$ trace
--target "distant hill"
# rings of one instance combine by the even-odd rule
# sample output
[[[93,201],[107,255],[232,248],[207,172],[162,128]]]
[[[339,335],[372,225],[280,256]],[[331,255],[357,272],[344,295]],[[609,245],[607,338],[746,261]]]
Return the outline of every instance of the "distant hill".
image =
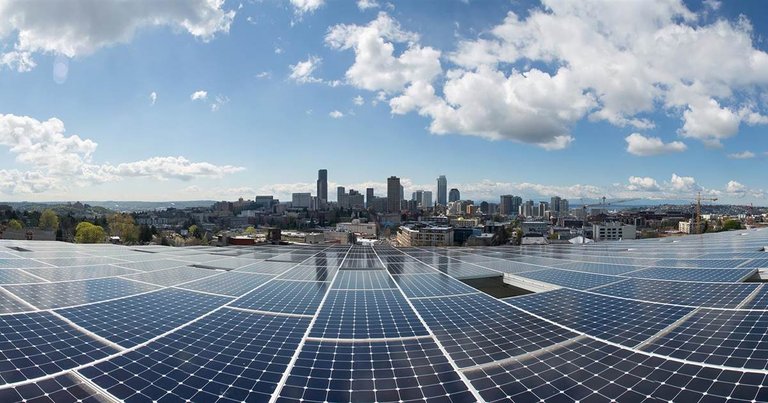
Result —
[[[126,211],[130,212],[174,208],[181,209],[193,207],[209,207],[216,202],[211,200],[175,201],[164,201],[160,202],[142,201],[88,201],[82,200],[81,203],[114,211]],[[53,201],[49,202],[0,202],[0,204],[10,206],[14,209],[19,210],[41,210],[55,206],[65,206],[69,204],[75,203],[75,201]]]

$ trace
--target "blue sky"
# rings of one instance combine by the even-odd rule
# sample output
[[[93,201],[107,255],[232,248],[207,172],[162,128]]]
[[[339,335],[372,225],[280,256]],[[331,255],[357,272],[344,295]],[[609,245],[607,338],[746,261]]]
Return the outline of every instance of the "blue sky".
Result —
[[[403,177],[407,194],[419,188],[434,190],[436,177],[442,174],[469,199],[494,200],[506,192],[536,199],[558,194],[570,198],[689,198],[699,191],[732,203],[765,205],[765,187],[768,63],[765,40],[768,18],[760,2],[447,1],[251,1],[121,2],[76,0],[0,3],[0,200],[144,200],[231,199],[273,193],[286,200],[292,191],[314,191],[317,168],[328,168],[331,187],[374,188],[383,196],[388,175]]]

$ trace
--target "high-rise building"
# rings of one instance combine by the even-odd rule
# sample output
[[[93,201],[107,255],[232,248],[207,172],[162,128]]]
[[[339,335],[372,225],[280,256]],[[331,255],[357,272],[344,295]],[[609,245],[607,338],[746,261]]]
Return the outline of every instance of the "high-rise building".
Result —
[[[413,191],[411,199],[412,201],[416,201],[417,203],[421,203],[423,196],[423,190],[418,190],[414,192]]]
[[[293,208],[310,208],[311,204],[311,200],[312,198],[311,193],[293,193],[292,196],[292,204],[291,204]]]
[[[440,175],[437,179],[437,203],[442,206],[447,206],[447,180],[445,175]]]
[[[365,200],[363,195],[359,192],[353,189],[350,189],[349,193],[346,198],[348,206],[348,208],[357,209],[363,209],[365,204]]]
[[[500,210],[500,214],[508,216],[513,215],[516,213],[513,209],[513,201],[514,195],[500,195],[500,205],[499,203]]]
[[[459,201],[461,199],[459,190],[455,188],[451,188],[449,194],[448,201],[451,202]]]
[[[551,199],[550,204],[550,208],[552,212],[559,213],[560,211],[560,202],[562,199],[558,196],[552,196]]]
[[[368,208],[372,207],[374,198],[374,188],[367,188],[366,191],[366,208]]]
[[[433,207],[432,200],[432,191],[423,191],[422,193],[422,197],[420,201],[422,209],[423,208],[431,208]]]
[[[404,186],[402,184],[400,185],[399,196],[400,200],[403,201],[405,200]]]
[[[319,200],[328,201],[328,192],[327,169],[321,169],[318,171],[317,188],[317,196]]]
[[[339,208],[348,208],[348,195],[346,194],[345,187],[341,186],[337,187],[337,204]]]
[[[559,211],[561,215],[565,216],[569,214],[570,212],[569,205],[569,201],[566,199],[561,199],[559,205]]]
[[[401,211],[402,189],[399,178],[395,176],[392,176],[387,179],[387,212],[393,213]]]

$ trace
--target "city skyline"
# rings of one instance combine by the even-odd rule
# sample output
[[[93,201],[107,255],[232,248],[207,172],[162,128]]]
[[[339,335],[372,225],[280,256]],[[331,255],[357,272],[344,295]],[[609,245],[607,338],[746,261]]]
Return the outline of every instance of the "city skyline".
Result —
[[[275,2],[189,1],[165,8],[150,2],[131,8],[122,3],[102,2],[77,8],[77,1],[56,3],[12,2],[0,10],[6,25],[0,32],[6,46],[0,52],[0,153],[0,201],[237,199],[268,193],[289,201],[293,193],[319,193],[318,169],[327,169],[327,188],[376,189],[377,196],[386,196],[386,177],[399,176],[406,195],[423,188],[438,198],[436,177],[447,176],[447,189],[459,188],[462,199],[497,201],[505,193],[533,199],[625,198],[687,200],[701,192],[725,203],[766,205],[764,171],[768,149],[762,135],[768,121],[765,92],[768,59],[763,38],[768,31],[768,20],[759,2],[671,1],[654,4],[528,1],[446,2],[369,2]]]

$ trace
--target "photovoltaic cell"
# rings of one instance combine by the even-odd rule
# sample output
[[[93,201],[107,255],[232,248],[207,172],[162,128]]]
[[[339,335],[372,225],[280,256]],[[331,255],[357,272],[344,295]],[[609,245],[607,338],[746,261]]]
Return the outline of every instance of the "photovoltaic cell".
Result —
[[[655,267],[624,274],[628,277],[668,280],[708,282],[739,282],[755,273],[755,269],[704,269],[682,268],[667,268]]]
[[[127,401],[192,401],[197,402],[216,401],[229,402],[252,401],[268,401],[284,373],[309,323],[309,319],[282,316],[264,315],[227,309],[222,309],[196,322],[136,350],[84,369],[80,370],[83,375],[119,399]]]
[[[409,275],[402,275],[394,276],[395,281],[408,298],[417,297],[428,297],[461,294],[477,292],[477,290],[465,284],[458,280],[442,274],[437,273],[433,274]]]
[[[332,289],[318,315],[310,333],[310,337],[321,338],[348,339],[391,338],[421,336],[428,335],[427,331],[419,321],[416,315],[398,290],[373,290],[337,291]]]
[[[331,401],[380,402],[433,401],[474,402],[475,398],[431,338],[391,342],[380,342],[347,344],[309,341],[304,345],[280,395],[278,401],[327,402]]]
[[[275,277],[271,275],[234,272],[225,272],[220,274],[202,279],[182,285],[181,288],[231,296],[240,296],[249,292]]]
[[[459,367],[467,367],[505,359],[541,349],[577,336],[578,335],[524,313],[487,295],[477,294],[462,296],[412,300],[413,304],[428,326]]]
[[[216,296],[169,288],[154,292],[121,299],[60,310],[59,313],[73,322],[86,329],[124,347],[131,347],[158,336],[166,331],[171,330],[215,309],[230,301],[230,298]]]
[[[615,298],[566,289],[559,290],[506,299],[506,301],[529,312],[581,332],[609,341],[629,346],[634,346],[646,340],[675,322],[693,310],[693,308],[648,303]]]
[[[328,287],[327,282],[291,281],[285,281],[275,280],[231,303],[232,306],[249,309],[292,314],[313,315],[317,310]]]
[[[337,275],[332,287],[334,289],[353,289],[357,290],[374,289],[383,289],[396,288],[396,285],[388,273],[383,270],[357,271],[349,270],[341,270]]]
[[[105,401],[106,397],[101,394],[88,385],[83,380],[69,374],[65,374],[57,377],[45,379],[35,382],[21,385],[14,388],[0,389],[0,401],[5,402],[10,402],[63,403],[99,403]]]
[[[82,365],[117,352],[112,348],[105,345],[77,330],[60,318],[49,312],[31,312],[31,313],[0,316],[0,355],[4,358],[0,362],[0,378],[3,384],[12,383],[38,378]]]
[[[556,285],[577,289],[590,289],[623,280],[621,277],[603,275],[588,273],[581,273],[572,271],[552,269],[516,274],[519,276]]]
[[[173,286],[203,278],[218,274],[210,270],[191,267],[178,267],[173,268],[123,276],[126,278],[150,283],[163,286]]]
[[[134,270],[108,265],[94,265],[93,266],[61,267],[25,269],[30,273],[50,281],[57,281],[80,280],[94,278],[112,277],[122,275],[139,273]]]
[[[731,284],[684,282],[638,279],[629,279],[621,282],[612,284],[591,290],[597,293],[645,301],[700,307],[735,308],[741,304],[758,286],[757,284]]]
[[[71,306],[107,300],[141,293],[158,289],[160,287],[119,278],[104,278],[90,280],[22,285],[8,285],[4,288],[29,303],[41,309],[47,309]]]
[[[697,311],[689,318],[677,326],[664,336],[646,347],[646,351],[693,361],[738,368],[768,369],[768,341],[765,336],[768,332],[768,312],[718,310],[702,309]]]

